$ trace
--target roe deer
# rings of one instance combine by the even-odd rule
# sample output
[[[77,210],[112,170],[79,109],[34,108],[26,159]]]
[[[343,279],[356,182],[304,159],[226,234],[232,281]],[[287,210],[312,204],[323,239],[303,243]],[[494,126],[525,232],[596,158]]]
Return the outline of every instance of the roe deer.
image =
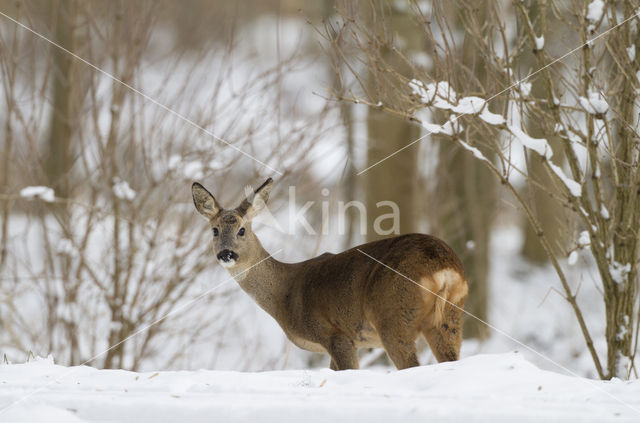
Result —
[[[468,289],[461,262],[451,248],[435,237],[422,234],[409,234],[368,243],[338,254],[325,253],[315,258],[297,263],[283,263],[270,256],[251,229],[251,219],[264,207],[273,183],[271,177],[234,209],[223,209],[209,192],[199,183],[193,183],[192,192],[195,208],[208,219],[213,232],[213,248],[219,263],[228,270],[242,288],[268,313],[278,322],[290,340],[299,347],[311,351],[328,353],[331,357],[331,369],[337,370],[358,368],[357,348],[362,347],[383,347],[397,368],[402,369],[419,365],[416,353],[415,340],[422,332],[439,362],[457,360],[462,338],[462,310]],[[390,267],[385,267],[371,257]]]

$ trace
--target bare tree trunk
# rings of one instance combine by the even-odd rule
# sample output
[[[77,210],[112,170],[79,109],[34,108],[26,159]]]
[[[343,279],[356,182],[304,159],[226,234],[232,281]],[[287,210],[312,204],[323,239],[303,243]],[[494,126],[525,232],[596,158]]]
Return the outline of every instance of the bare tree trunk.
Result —
[[[339,109],[340,116],[345,133],[345,137],[344,141],[347,148],[347,161],[343,173],[343,191],[342,195],[346,202],[355,200],[356,190],[356,169],[354,165],[354,155],[355,143],[352,106],[346,102],[339,102]],[[333,44],[329,50],[332,82],[334,94],[339,97],[344,97],[346,89],[342,76],[342,69],[343,61],[339,53],[342,42],[342,32],[338,32],[329,21],[334,11],[336,3],[335,0],[324,0],[323,18],[329,40]],[[343,242],[343,248],[346,249],[353,247],[353,240],[354,222],[357,215],[353,209],[346,209],[346,217],[345,233],[339,235],[344,235]]]
[[[469,293],[465,306],[469,312],[485,321],[488,319],[488,307],[489,239],[496,198],[495,180],[485,167],[466,152],[448,139],[440,139],[439,175],[437,193],[440,218],[437,225],[437,234],[447,241],[462,260],[469,285]],[[475,319],[464,319],[463,337],[484,339],[488,335],[488,327]]]
[[[609,376],[627,379],[631,370],[633,357],[632,344],[634,306],[637,300],[638,284],[638,238],[640,227],[640,202],[637,197],[640,192],[640,171],[637,164],[637,134],[634,123],[638,121],[634,104],[637,99],[638,81],[631,76],[625,75],[619,87],[619,100],[620,118],[617,124],[617,148],[614,159],[617,160],[618,184],[615,190],[614,197],[616,202],[613,231],[613,267],[629,266],[627,271],[623,271],[620,278],[604,285],[605,291],[607,355],[607,369]],[[621,27],[619,31],[612,36],[616,38],[614,45],[619,57],[627,59],[625,47],[634,44],[635,40],[628,25]],[[636,12],[629,2],[625,2],[625,19]],[[638,71],[637,61],[630,60],[633,71]]]
[[[436,198],[442,203],[443,209],[438,212],[440,218],[437,226],[438,234],[447,241],[462,260],[469,283],[469,293],[465,306],[468,311],[482,320],[488,320],[488,299],[489,245],[492,221],[496,208],[496,184],[493,176],[485,166],[471,156],[457,144],[445,137],[439,137],[439,146],[438,185]],[[465,32],[465,37],[460,53],[462,57],[463,68],[456,77],[460,86],[468,91],[483,90],[483,86],[477,87],[471,81],[485,82],[487,78],[485,58],[477,52],[471,39],[472,34]],[[475,1],[473,6],[476,16],[470,16],[463,10],[457,10],[456,21],[459,31],[464,31],[467,26],[482,23],[487,11],[483,1]],[[484,339],[489,334],[488,327],[476,319],[464,318],[463,337]],[[467,129],[469,137],[492,136],[484,132]],[[455,16],[456,10],[449,10],[448,15]],[[490,153],[484,152],[490,158]]]
[[[546,171],[543,161],[539,157],[529,154],[527,168],[529,176],[526,196],[530,198],[530,203],[552,247],[556,248],[562,244],[563,226],[561,219],[564,210],[552,198],[549,193],[553,188],[553,181]],[[549,258],[547,253],[541,244],[539,235],[527,220],[523,220],[524,239],[521,252],[522,256],[531,263],[541,265],[547,263]],[[541,138],[542,134],[535,129],[535,124],[529,122],[526,126],[529,134],[534,137]],[[531,184],[532,180],[538,184]],[[548,141],[552,144],[550,137]],[[553,151],[560,151],[559,148]]]
[[[80,106],[83,90],[80,70],[83,65],[79,63],[68,53],[52,45],[52,98],[51,111],[44,163],[44,169],[48,183],[54,190],[57,197],[67,199],[71,198],[71,175],[73,164],[73,138],[78,126]],[[50,11],[52,30],[56,43],[71,52],[77,52],[79,43],[78,30],[79,4],[76,0],[61,0],[50,5]],[[67,333],[69,344],[69,363],[76,364],[79,359],[79,347],[77,341],[77,322],[71,320],[61,312],[56,299],[52,308],[53,320],[59,321]],[[73,298],[73,288],[69,282],[71,269],[70,257],[65,255],[49,261],[51,274],[60,274],[63,282],[65,301],[76,302]],[[61,202],[51,208],[60,226],[67,232],[70,225],[70,216],[67,202]],[[56,298],[57,282],[53,282],[52,295]],[[42,217],[43,226],[47,227],[46,219]],[[48,242],[57,243],[57,239],[49,239]]]
[[[543,162],[537,154],[529,154],[527,163],[528,183],[526,196],[530,197],[530,203],[534,212],[543,228],[544,233],[553,248],[562,247],[561,251],[564,251],[566,235],[565,224],[562,220],[564,214],[564,209],[550,194],[560,194],[554,187],[553,180],[546,170]],[[534,264],[546,264],[550,258],[540,242],[540,236],[526,219],[523,223],[524,241],[521,252],[522,256]],[[528,8],[531,21],[540,21],[538,32],[545,34],[550,46],[556,38],[554,34],[559,32],[557,28],[546,28],[546,2],[535,2]],[[562,157],[559,140],[552,134],[547,133],[537,120],[530,118],[523,123],[527,133],[536,138],[546,138],[557,156]],[[545,84],[531,80],[532,85],[531,94],[534,98],[545,98],[547,89]],[[536,67],[536,61],[532,54],[524,53],[521,68],[526,72]],[[544,110],[548,112],[548,106],[540,105]]]
[[[11,51],[5,54],[10,55],[2,81],[4,86],[6,106],[6,115],[4,144],[2,152],[2,170],[0,173],[0,194],[8,195],[11,189],[10,172],[12,156],[14,132],[12,122],[15,103],[14,94],[14,90],[16,79],[17,66],[18,36],[18,27],[16,26],[13,30]],[[0,267],[4,266],[7,258],[8,232],[11,206],[11,202],[8,199],[4,201],[0,201],[2,205],[2,217],[0,233]],[[20,12],[20,3],[16,3],[17,12]]]
[[[405,149],[379,165],[375,166],[376,163],[406,146],[420,136],[420,128],[405,119],[393,116],[372,106],[368,111],[367,124],[368,132],[367,167],[374,166],[359,178],[364,178],[365,200],[368,216],[367,241],[371,241],[391,235],[374,230],[374,222],[384,214],[392,213],[392,208],[379,203],[383,201],[390,201],[396,204],[399,210],[399,233],[409,233],[415,231],[417,218],[416,214],[417,204],[418,155],[419,143]],[[408,74],[411,70],[392,53],[393,44],[401,40],[410,49],[422,44],[422,38],[414,23],[405,12],[394,7],[392,1],[384,1],[381,7],[372,7],[372,23],[378,32],[378,41],[383,40],[383,59],[401,74]],[[374,67],[369,74],[370,99],[377,101],[380,105],[396,103],[395,98],[391,95],[389,87],[384,87],[385,81]],[[380,219],[380,228],[384,231],[390,231],[393,223],[391,219]],[[384,22],[388,25],[382,28]]]
[[[54,63],[52,76],[53,82],[53,96],[46,155],[45,160],[45,170],[49,182],[59,197],[65,198],[69,197],[70,183],[70,174],[72,166],[72,151],[73,121],[76,115],[79,100],[76,91],[77,84],[76,65],[72,56],[58,48],[52,46],[52,54]],[[78,10],[78,6],[75,0],[61,0],[58,4],[52,5],[53,27],[55,42],[71,52],[76,51],[76,38],[74,34]]]

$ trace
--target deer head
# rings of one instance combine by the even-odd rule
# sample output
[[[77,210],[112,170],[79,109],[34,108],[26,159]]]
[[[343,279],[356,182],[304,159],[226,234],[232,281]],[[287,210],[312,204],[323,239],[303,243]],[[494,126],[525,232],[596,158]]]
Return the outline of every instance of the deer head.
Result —
[[[234,209],[225,209],[221,207],[212,194],[197,182],[192,185],[192,196],[197,211],[209,220],[213,235],[213,244],[214,252],[219,262],[223,267],[232,268],[239,265],[246,266],[255,262],[262,248],[251,227],[251,221],[265,206],[274,181],[270,177],[267,181],[241,202],[239,206]]]

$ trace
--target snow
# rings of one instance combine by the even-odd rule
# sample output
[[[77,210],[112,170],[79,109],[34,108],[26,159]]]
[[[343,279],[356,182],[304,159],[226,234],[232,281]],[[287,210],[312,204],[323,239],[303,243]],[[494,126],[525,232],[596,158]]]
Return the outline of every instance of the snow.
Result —
[[[541,37],[535,37],[535,49],[537,50],[541,50],[544,48],[544,44],[545,40],[543,35],[539,36]]]
[[[568,263],[569,266],[574,266],[577,262],[579,258],[579,254],[577,250],[574,250],[569,254],[567,263]]]
[[[618,340],[622,340],[627,333],[628,333],[627,328],[623,325],[622,324],[619,328],[619,330],[616,334],[616,339]]]
[[[552,157],[552,152],[551,148],[546,139],[537,139],[530,136],[517,126],[509,123],[508,128],[513,135],[527,148],[534,151],[540,155],[548,159]]]
[[[578,245],[582,248],[589,246],[590,246],[591,242],[590,237],[588,231],[582,231],[579,236],[578,241]]]
[[[168,165],[168,169],[173,170],[177,169],[179,165],[183,159],[181,155],[176,154],[169,156]]]
[[[609,107],[604,96],[600,92],[589,90],[588,95],[588,99],[584,97],[580,96],[579,101],[582,107],[587,113],[595,115],[600,115],[605,113],[608,111]]]
[[[463,114],[478,114],[485,107],[486,101],[480,97],[474,96],[469,96],[461,98],[456,106],[451,107],[451,110],[456,113]]]
[[[479,115],[480,118],[487,123],[491,125],[501,125],[505,123],[505,121],[504,117],[500,114],[493,113],[488,110],[488,107],[485,107]]]
[[[442,129],[442,125],[432,123],[425,121],[424,120],[421,124],[427,131],[430,134],[437,134],[441,133]]]
[[[474,115],[478,114],[480,118],[489,124],[494,125],[500,125],[506,123],[502,115],[489,112],[486,100],[480,97],[474,96],[463,97],[456,101],[456,94],[446,81],[425,85],[419,80],[413,79],[409,84],[413,94],[419,96],[421,101],[427,105],[432,105],[437,108],[449,110],[460,115]],[[428,124],[424,127],[433,133],[441,133],[432,124]],[[528,84],[529,89],[530,91],[530,84]]]
[[[637,422],[640,414],[640,381],[597,381],[540,370],[515,351],[501,354],[477,355],[458,361],[389,372],[385,371],[358,370],[335,372],[328,369],[247,373],[228,371],[169,371],[138,373],[121,370],[99,370],[86,366],[66,367],[44,360],[29,363],[0,366],[0,420],[8,422],[81,422],[110,421],[139,423],[184,421],[195,422],[252,422],[257,421],[300,422],[353,421],[386,422],[392,421],[415,422],[431,421],[518,422],[556,421],[569,422]]]
[[[626,379],[629,372],[631,362],[630,358],[624,355],[619,351],[615,353],[617,357],[616,364],[617,364],[616,369],[616,373],[617,377]]]
[[[571,194],[572,196],[576,197],[580,197],[582,194],[582,187],[579,183],[572,179],[568,177],[560,167],[556,165],[549,161],[549,165],[553,172],[559,177]]]
[[[604,204],[601,205],[600,213],[601,217],[605,220],[611,219],[610,218],[610,214],[608,210]]]
[[[420,124],[427,130],[429,134],[443,134],[451,136],[462,131],[463,129],[462,125],[457,120],[455,116],[451,115],[447,121],[442,125],[431,123],[424,121]]]
[[[186,179],[191,180],[195,180],[202,179],[204,175],[204,166],[201,161],[192,161],[188,162],[184,165],[183,172]]]
[[[483,155],[481,151],[465,142],[461,140],[459,140],[460,144],[467,150],[471,152],[477,159],[485,161],[489,160]]]
[[[456,93],[449,83],[445,81],[430,83],[425,86],[423,82],[416,79],[412,79],[409,84],[413,94],[418,96],[424,104],[430,105],[442,109],[451,109],[456,102]]]
[[[636,50],[635,45],[632,45],[628,48],[626,48],[627,53],[630,61],[633,62],[635,59],[636,54]]]
[[[70,255],[74,253],[75,249],[72,241],[66,238],[62,238],[57,244],[56,247],[56,251],[60,254],[66,255]]]
[[[520,92],[523,97],[527,97],[530,95],[532,84],[528,82],[519,82],[518,84],[518,88]]]
[[[28,199],[39,198],[46,202],[53,202],[55,199],[54,189],[44,186],[29,186],[24,188],[20,192],[20,196]]]
[[[587,13],[586,17],[588,21],[592,24],[599,22],[602,17],[603,13],[604,3],[602,0],[594,0],[587,6]]]
[[[609,270],[612,278],[616,283],[621,284],[627,281],[627,274],[631,271],[631,267],[630,263],[622,264],[614,260],[613,260],[609,267]]]
[[[118,198],[131,201],[131,200],[135,199],[136,193],[129,185],[127,181],[121,180],[118,178],[114,178],[114,183],[113,188],[114,195]]]

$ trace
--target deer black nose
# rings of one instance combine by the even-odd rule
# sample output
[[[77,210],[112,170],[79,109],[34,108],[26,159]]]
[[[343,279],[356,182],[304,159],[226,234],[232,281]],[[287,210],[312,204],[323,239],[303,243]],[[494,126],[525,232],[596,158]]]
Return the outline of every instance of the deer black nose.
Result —
[[[233,251],[228,249],[225,249],[220,252],[217,256],[218,259],[224,262],[228,262],[232,260],[236,261],[238,259],[238,255]]]

